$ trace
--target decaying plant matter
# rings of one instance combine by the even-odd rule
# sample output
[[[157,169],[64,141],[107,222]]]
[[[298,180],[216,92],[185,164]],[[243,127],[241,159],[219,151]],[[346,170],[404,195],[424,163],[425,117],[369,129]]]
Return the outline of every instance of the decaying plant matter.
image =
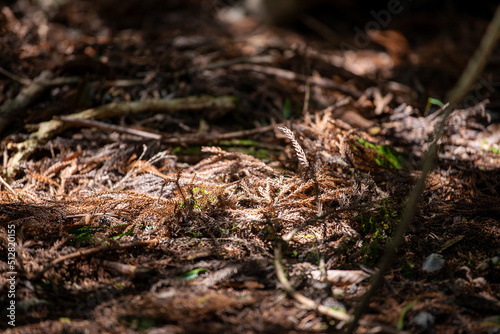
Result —
[[[449,108],[443,121],[439,99],[428,99],[430,110],[421,108],[431,92],[440,96],[440,89],[426,88],[436,79],[419,81],[420,70],[430,64],[413,56],[435,60],[436,40],[422,49],[396,29],[367,33],[378,49],[345,50],[283,30],[252,26],[249,17],[235,19],[232,3],[206,1],[174,2],[157,20],[152,20],[154,31],[114,26],[116,19],[106,20],[107,11],[122,13],[114,0],[105,0],[88,7],[86,1],[64,2],[54,19],[32,20],[49,14],[21,1],[27,8],[0,8],[0,36],[0,101],[5,118],[0,128],[9,134],[0,142],[3,161],[0,183],[0,305],[7,291],[7,249],[15,247],[16,295],[19,329],[26,332],[200,332],[334,332],[343,330],[363,332],[487,331],[498,313],[498,247],[499,177],[498,126],[488,124],[495,116],[486,98],[496,103],[488,85],[468,108]],[[330,28],[310,16],[302,23],[323,37],[331,35]],[[467,52],[454,45],[438,49],[459,65]],[[422,260],[430,254],[445,264],[436,272],[425,271]],[[454,77],[455,66],[433,69],[443,76],[443,83]],[[86,27],[75,13],[92,16],[93,27]],[[133,9],[152,11],[153,1]],[[8,325],[0,316],[0,331]],[[340,34],[328,43],[346,39]],[[113,5],[98,13],[96,7]]]
[[[380,168],[376,159],[379,154],[360,144],[360,137],[375,142],[370,136],[332,118],[330,109],[306,117],[304,123],[295,125],[301,144],[291,130],[285,127],[275,130],[278,136],[282,130],[292,149],[285,152],[291,161],[296,160],[297,172],[272,168],[259,159],[243,153],[225,151],[218,147],[206,147],[201,151],[210,155],[192,167],[179,166],[174,155],[162,151],[147,158],[149,149],[145,147],[126,151],[120,150],[120,144],[112,144],[97,154],[93,152],[76,152],[57,156],[37,164],[27,164],[24,175],[2,193],[2,225],[13,223],[20,232],[18,237],[21,246],[27,240],[20,252],[20,272],[30,279],[52,278],[56,275],[55,268],[71,264],[71,260],[132,248],[150,247],[188,236],[201,236],[223,240],[229,237],[235,240],[255,237],[258,244],[263,242],[271,246],[281,242],[298,242],[310,233],[323,240],[334,240],[340,238],[361,238],[359,226],[360,218],[389,205],[397,212],[401,209],[410,187],[393,187],[395,183],[410,185],[415,178],[415,174],[396,169],[385,168],[384,177],[375,171]],[[50,236],[55,242],[48,247],[32,249],[29,242],[38,236],[42,225],[44,236]],[[285,290],[327,316],[335,315],[322,305],[311,306],[314,302],[288,286]],[[362,250],[362,243],[357,242],[349,253],[353,256]],[[397,215],[388,220],[387,233],[395,227]],[[90,245],[85,251],[76,249],[75,241]],[[363,321],[363,326],[374,326],[371,322]],[[339,320],[351,320],[340,315]]]

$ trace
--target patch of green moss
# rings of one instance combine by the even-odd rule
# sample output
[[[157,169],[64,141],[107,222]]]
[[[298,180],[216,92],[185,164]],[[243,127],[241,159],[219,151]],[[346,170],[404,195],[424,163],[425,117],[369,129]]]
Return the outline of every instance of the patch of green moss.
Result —
[[[201,147],[202,146],[197,145],[194,145],[190,146],[177,146],[172,149],[172,154],[177,155],[198,155],[202,154]]]
[[[126,326],[131,328],[139,332],[145,331],[152,328],[159,326],[159,322],[155,319],[151,317],[133,316],[126,316],[121,319],[126,325]]]
[[[133,233],[135,228],[134,227],[125,232],[111,237],[111,239],[120,239],[125,236],[131,236]]]
[[[361,214],[360,219],[362,226],[362,234],[367,235],[372,234],[374,239],[390,237],[393,232],[394,223],[400,216],[400,210],[394,208],[388,199],[384,199],[378,203],[379,207],[375,212],[368,214]]]
[[[72,234],[76,237],[78,241],[83,242],[88,242],[92,240],[95,233],[104,231],[110,227],[98,226],[82,226],[71,231],[70,234]]]
[[[236,146],[259,146],[259,142],[253,140],[245,139],[234,139],[230,140],[224,140],[219,142],[219,145],[222,146],[229,146],[227,147]]]
[[[408,278],[408,279],[413,278],[414,268],[415,270],[415,264],[410,261],[411,260],[406,260],[401,266],[401,273],[403,277]]]
[[[380,166],[387,168],[392,168],[399,169],[403,168],[406,162],[406,159],[404,155],[396,150],[391,146],[387,145],[379,145],[371,143],[361,137],[357,137],[357,141],[366,148],[374,152],[374,158],[376,163]]]
[[[380,247],[388,242],[394,231],[395,224],[401,215],[400,210],[396,209],[387,198],[378,203],[378,208],[373,212],[360,214],[361,232],[366,238],[366,243],[363,247],[363,262],[370,265],[375,263],[377,261],[380,254]]]
[[[360,252],[364,255],[362,256],[361,263],[363,263],[369,266],[372,266],[376,264],[379,258],[380,254],[380,246],[378,240],[374,240],[364,244],[362,247],[362,252]]]

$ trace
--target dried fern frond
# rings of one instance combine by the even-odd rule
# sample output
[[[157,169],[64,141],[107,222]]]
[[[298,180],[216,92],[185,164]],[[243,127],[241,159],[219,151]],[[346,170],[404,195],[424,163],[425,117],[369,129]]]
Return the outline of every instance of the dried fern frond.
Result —
[[[212,153],[213,155],[201,161],[192,168],[198,174],[200,179],[204,179],[206,181],[214,182],[214,174],[221,178],[227,182],[235,178],[239,178],[250,175],[255,175],[264,178],[277,175],[277,171],[267,165],[261,160],[246,154],[238,152],[228,152],[223,150],[218,147],[203,147],[202,152]]]
[[[304,167],[308,167],[309,163],[304,152],[302,148],[296,139],[292,131],[286,127],[284,126],[282,127],[278,127],[286,136],[290,141],[291,141],[296,153],[297,157],[301,166],[302,164]]]
[[[58,188],[60,187],[60,184],[53,180],[49,177],[38,173],[29,173],[28,175],[32,180],[36,180],[40,182],[45,184],[52,185]]]

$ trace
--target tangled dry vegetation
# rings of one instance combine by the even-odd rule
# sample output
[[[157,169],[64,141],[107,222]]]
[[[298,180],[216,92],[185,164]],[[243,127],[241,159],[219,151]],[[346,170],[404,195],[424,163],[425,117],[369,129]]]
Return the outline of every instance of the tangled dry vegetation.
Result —
[[[411,45],[398,30],[373,32],[378,51],[368,49],[341,51],[324,41],[308,40],[294,32],[259,26],[247,16],[231,24],[233,5],[220,1],[152,2],[123,6],[114,0],[90,2],[76,0],[42,10],[31,2],[19,1],[17,8],[2,7],[0,34],[0,50],[0,101],[3,105],[0,130],[26,123],[38,123],[27,131],[11,133],[2,139],[3,165],[0,174],[0,271],[7,272],[9,230],[15,230],[17,326],[8,333],[178,333],[333,332],[345,330],[396,230],[400,227],[404,211],[441,117],[443,109],[424,110],[415,88],[396,81],[392,76],[417,82],[416,73],[444,52],[439,41]],[[488,333],[498,327],[494,317],[500,314],[498,258],[500,197],[498,125],[489,124],[488,101],[475,100],[474,106],[453,110],[447,120],[432,173],[428,176],[415,218],[384,277],[386,283],[374,295],[357,332],[447,332]],[[423,260],[431,253],[447,263],[435,272],[423,271]],[[136,27],[132,7],[154,22],[154,31]],[[469,57],[462,47],[453,45],[453,59],[464,67]],[[6,300],[7,277],[0,274],[0,305]],[[458,69],[443,65],[437,73],[452,77]],[[408,64],[414,46],[423,62]],[[479,37],[471,33],[460,38],[474,41]],[[0,329],[9,327],[2,312]],[[196,145],[205,146],[191,155],[189,149]],[[117,10],[125,21],[116,23]]]
[[[337,219],[326,219],[320,224],[330,232],[347,230],[355,233],[346,221],[349,210],[358,210],[363,204],[390,198],[385,186],[378,186],[368,172],[374,168],[370,157],[360,150],[356,158],[351,148],[358,135],[369,136],[356,131],[346,124],[332,119],[327,111],[298,126],[307,156],[298,154],[300,169],[297,173],[272,168],[259,159],[243,153],[225,151],[217,147],[204,147],[203,152],[211,155],[195,165],[187,167],[176,163],[176,157],[168,152],[157,153],[147,160],[142,159],[148,149],[145,145],[141,156],[121,150],[119,144],[112,144],[97,152],[65,152],[35,164],[27,164],[24,168],[25,175],[11,185],[16,191],[2,191],[3,203],[9,203],[2,212],[21,226],[25,237],[32,238],[36,236],[38,225],[31,231],[26,219],[40,223],[48,232],[57,233],[81,226],[107,227],[104,237],[124,233],[122,240],[141,240],[188,235],[193,233],[210,237],[249,236],[252,224],[262,225],[272,222],[289,229],[326,212],[330,215],[340,209]],[[286,152],[292,160],[296,160],[294,148]],[[275,133],[285,141],[286,137],[276,128]],[[294,138],[295,149],[301,148]],[[222,230],[234,231],[228,234]]]
[[[402,155],[394,156],[377,151],[374,147],[385,147],[372,136],[332,117],[332,109],[327,109],[288,125],[295,131],[274,125],[274,135],[286,146],[284,163],[287,169],[273,167],[261,160],[243,153],[226,151],[218,147],[203,147],[206,158],[193,166],[177,162],[176,156],[167,151],[150,152],[155,149],[145,146],[130,147],[115,143],[96,150],[72,151],[62,150],[51,158],[27,162],[17,173],[22,176],[10,184],[10,190],[1,191],[2,224],[14,224],[18,232],[19,267],[27,287],[22,289],[27,309],[38,311],[28,313],[33,318],[43,308],[47,297],[38,300],[36,290],[29,289],[29,282],[62,280],[68,291],[90,291],[103,288],[101,278],[92,283],[87,281],[95,270],[109,279],[117,273],[123,275],[117,284],[131,284],[130,279],[156,281],[149,295],[116,310],[115,322],[138,328],[161,324],[160,318],[169,313],[167,321],[181,324],[187,312],[202,321],[206,315],[253,304],[258,296],[243,297],[234,292],[221,296],[207,289],[215,285],[256,289],[275,284],[267,251],[278,239],[287,241],[286,255],[296,259],[292,276],[300,281],[316,269],[321,258],[323,270],[341,266],[351,268],[353,263],[375,264],[380,250],[394,231],[409,191],[419,172],[411,171],[411,159]],[[425,197],[429,197],[429,207],[447,207],[449,213],[473,213],[499,209],[494,206],[451,206],[474,194],[470,179],[450,177],[448,170],[438,169],[430,179]],[[458,155],[454,151],[463,149],[463,140],[470,142],[484,129],[480,122],[484,115],[484,103],[466,110],[456,110],[446,128],[447,135],[443,141],[441,159]],[[431,140],[434,118],[414,118],[406,114],[398,129],[417,158],[426,148],[423,142],[414,143],[424,133]],[[189,292],[175,293],[169,289],[180,284],[171,275],[185,273],[194,268],[211,273],[197,283],[204,287],[204,297],[211,303],[200,305]],[[498,178],[484,169],[480,174],[491,189],[498,188]],[[166,306],[153,297],[159,291],[173,295]],[[116,291],[106,297],[108,306],[124,302]],[[482,154],[474,157],[474,164],[480,165],[483,159],[499,159],[494,154]],[[332,281],[356,282],[361,274],[356,272],[354,278],[333,277]],[[438,196],[430,196],[436,186],[441,188]],[[217,255],[221,260],[199,261]],[[138,319],[151,323],[130,325]],[[409,113],[411,108],[403,106],[397,109]],[[394,131],[394,122],[387,126],[388,131]],[[341,310],[347,307],[337,302],[336,307]],[[129,248],[137,255],[128,256]],[[470,138],[454,134],[467,133]],[[7,240],[5,228],[2,240]],[[77,275],[70,279],[66,274]]]

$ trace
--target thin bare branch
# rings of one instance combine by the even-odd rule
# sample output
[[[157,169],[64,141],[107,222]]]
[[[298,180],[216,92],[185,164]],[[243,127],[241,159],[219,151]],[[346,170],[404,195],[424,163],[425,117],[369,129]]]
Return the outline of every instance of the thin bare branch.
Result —
[[[105,252],[111,250],[122,249],[126,249],[136,247],[147,246],[156,244],[159,240],[153,240],[134,242],[126,244],[119,244],[102,246],[90,248],[74,252],[60,257],[48,263],[43,269],[38,272],[34,274],[34,280],[38,279],[48,270],[52,268],[56,265],[67,260],[81,257],[85,257],[99,253]]]
[[[495,15],[488,28],[487,32],[483,37],[480,47],[469,63],[466,70],[449,95],[450,103],[443,107],[441,113],[441,118],[435,130],[435,136],[424,158],[421,175],[417,181],[413,190],[410,195],[400,223],[393,238],[387,247],[378,267],[379,270],[372,280],[370,289],[366,292],[360,303],[356,308],[353,321],[348,328],[348,334],[353,333],[357,326],[360,318],[365,313],[371,298],[383,281],[384,275],[390,266],[394,258],[397,248],[402,244],[405,234],[412,222],[417,210],[418,203],[422,194],[428,174],[432,168],[437,152],[437,144],[443,135],[444,127],[451,113],[463,98],[477,76],[486,63],[487,58],[491,52],[500,34],[500,6],[498,6]]]

